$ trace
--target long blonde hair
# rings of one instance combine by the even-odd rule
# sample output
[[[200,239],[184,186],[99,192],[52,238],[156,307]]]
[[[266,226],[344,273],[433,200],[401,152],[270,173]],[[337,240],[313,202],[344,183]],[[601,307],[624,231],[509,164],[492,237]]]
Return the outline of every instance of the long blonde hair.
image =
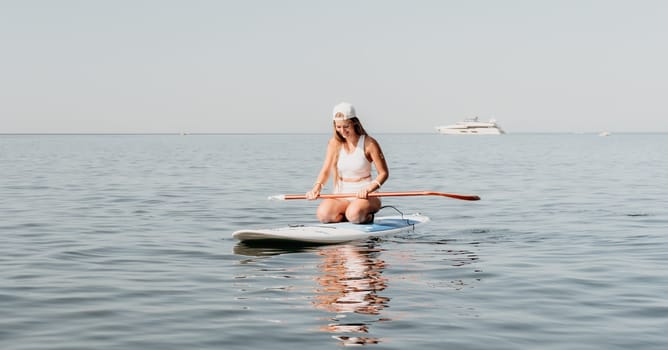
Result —
[[[354,130],[357,135],[368,135],[361,123],[358,117],[354,117],[349,119],[353,124],[353,126]],[[334,120],[333,125],[333,130],[334,136],[339,143],[343,143],[345,142],[345,138],[336,130],[336,123]]]
[[[347,140],[336,130],[336,123],[334,120],[333,125],[333,129],[334,137],[339,143],[332,167],[333,178],[332,179],[333,188],[335,192],[338,192],[339,186],[339,178],[337,166],[339,154],[340,149]],[[358,117],[354,117],[349,119],[353,124],[353,129],[357,135],[368,135],[368,134],[362,125]]]

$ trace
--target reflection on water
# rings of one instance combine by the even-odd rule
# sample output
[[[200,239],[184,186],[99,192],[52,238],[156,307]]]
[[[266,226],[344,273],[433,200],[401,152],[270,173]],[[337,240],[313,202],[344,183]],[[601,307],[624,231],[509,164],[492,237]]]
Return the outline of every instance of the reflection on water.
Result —
[[[349,313],[353,313],[365,315],[379,315],[387,305],[390,299],[377,294],[387,288],[387,279],[382,274],[385,263],[379,256],[380,250],[372,246],[336,245],[321,248],[317,253],[323,257],[322,263],[318,265],[321,274],[315,278],[319,286],[315,291],[314,304],[316,308],[338,314],[329,320],[333,322],[319,328],[323,331],[339,334],[343,333],[366,334],[370,331],[368,322],[347,323],[340,321]],[[338,335],[333,337],[340,340],[342,345],[374,344],[381,341],[377,338],[366,336],[351,336]],[[388,319],[378,318],[374,321],[386,321]]]
[[[233,249],[234,253],[238,255],[253,256],[257,257],[278,255],[282,254],[306,252],[318,249],[314,246],[302,245],[296,245],[280,244],[269,241],[264,244],[250,244],[243,242],[238,243]]]
[[[380,257],[385,250],[374,247],[374,242],[334,245],[308,246],[298,246],[273,242],[263,244],[251,245],[242,242],[233,248],[235,254],[257,257],[261,259],[282,254],[307,253],[318,256],[317,271],[308,267],[317,285],[312,294],[308,296],[315,308],[330,314],[326,318],[326,323],[317,328],[321,331],[329,333],[344,346],[371,344],[381,343],[381,338],[371,336],[372,326],[377,322],[391,321],[391,319],[383,315],[383,310],[389,306],[390,298],[381,295],[388,286],[388,278],[383,275],[387,263]],[[436,249],[439,258],[446,262],[442,265],[457,268],[471,264],[479,259],[476,253],[468,250],[448,249]],[[415,282],[426,288],[452,288],[462,290],[467,284],[464,279],[424,279],[419,276]],[[413,261],[416,256],[408,256],[402,260],[405,269],[418,271],[425,257]],[[240,264],[256,264],[258,259],[241,260]],[[434,244],[429,242],[410,242],[414,244]]]

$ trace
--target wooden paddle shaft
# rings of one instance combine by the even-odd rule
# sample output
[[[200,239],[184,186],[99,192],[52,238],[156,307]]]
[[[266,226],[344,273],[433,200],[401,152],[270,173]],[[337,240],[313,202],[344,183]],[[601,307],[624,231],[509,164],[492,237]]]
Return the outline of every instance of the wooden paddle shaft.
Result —
[[[480,197],[475,195],[466,195],[427,191],[407,191],[403,192],[374,192],[368,193],[368,197],[388,197],[392,196],[396,197],[401,196],[440,196],[463,200],[474,201],[480,200]],[[341,194],[320,194],[318,198],[320,199],[356,197],[355,193],[343,193]],[[273,196],[269,199],[289,200],[298,199],[307,199],[306,195],[287,194],[285,195]]]

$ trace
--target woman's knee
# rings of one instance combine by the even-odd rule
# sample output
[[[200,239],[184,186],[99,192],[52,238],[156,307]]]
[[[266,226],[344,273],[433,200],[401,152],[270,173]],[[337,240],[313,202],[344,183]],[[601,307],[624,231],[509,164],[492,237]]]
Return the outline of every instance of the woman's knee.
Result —
[[[338,222],[342,221],[345,215],[337,207],[336,203],[327,202],[323,202],[316,210],[316,215],[319,221],[323,223]]]
[[[358,224],[370,222],[372,217],[368,211],[360,208],[350,208],[345,212],[346,217],[349,222]]]
[[[347,216],[349,222],[357,224],[363,224],[372,223],[373,221],[373,214],[364,212],[366,213],[357,213],[353,215],[349,216]]]

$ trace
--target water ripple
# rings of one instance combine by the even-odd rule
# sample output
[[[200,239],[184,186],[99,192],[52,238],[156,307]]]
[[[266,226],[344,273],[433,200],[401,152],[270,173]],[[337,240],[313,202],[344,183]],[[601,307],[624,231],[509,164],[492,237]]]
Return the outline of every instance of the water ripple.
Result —
[[[354,344],[386,349],[427,348],[498,349],[663,349],[668,341],[666,290],[668,203],[663,189],[668,188],[668,177],[656,175],[668,167],[665,135],[616,135],[604,141],[584,135],[533,135],[488,138],[450,138],[439,135],[378,135],[390,163],[392,177],[383,188],[389,191],[423,189],[481,195],[479,203],[427,197],[385,198],[383,202],[407,212],[422,212],[433,220],[419,230],[389,238],[329,246],[253,246],[234,241],[229,235],[237,229],[314,222],[315,201],[267,201],[267,196],[279,193],[304,193],[310,184],[321,163],[324,135],[59,135],[0,137],[2,172],[0,187],[0,347],[8,349],[250,349],[337,348]]]

